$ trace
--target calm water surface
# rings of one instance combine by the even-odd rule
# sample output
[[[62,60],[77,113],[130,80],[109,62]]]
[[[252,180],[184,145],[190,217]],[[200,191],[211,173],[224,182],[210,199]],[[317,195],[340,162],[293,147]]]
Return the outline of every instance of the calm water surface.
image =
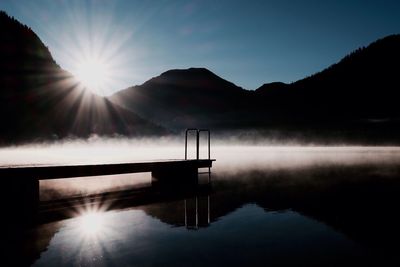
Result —
[[[184,188],[154,189],[150,183],[143,183],[129,194],[108,199],[104,197],[89,201],[82,197],[79,205],[71,205],[62,211],[65,215],[64,219],[50,219],[30,228],[7,228],[6,237],[7,266],[25,265],[40,266],[367,266],[399,266],[398,255],[400,232],[398,228],[400,221],[397,215],[400,195],[400,151],[396,148],[309,148],[305,149],[297,148],[253,148],[236,147],[217,150],[217,162],[212,172],[212,187]],[[42,193],[51,189],[58,190],[62,184],[42,184]],[[149,178],[143,174],[142,181]],[[202,176],[202,183],[208,179]],[[101,182],[103,178],[91,182]],[[232,154],[241,155],[240,159]]]

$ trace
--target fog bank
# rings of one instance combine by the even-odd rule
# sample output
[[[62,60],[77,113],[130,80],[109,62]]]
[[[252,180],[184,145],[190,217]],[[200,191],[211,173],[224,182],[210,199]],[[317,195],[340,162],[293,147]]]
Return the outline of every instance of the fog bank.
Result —
[[[358,165],[380,167],[400,164],[400,147],[373,147],[331,146],[327,147],[317,146],[306,146],[255,144],[242,143],[223,140],[212,140],[211,153],[211,158],[216,159],[212,171],[213,175],[229,179],[233,174],[236,178],[241,173],[245,174],[254,171],[266,172],[283,170],[288,171],[295,171],[307,168],[313,168],[328,167],[341,168]],[[95,139],[84,141],[75,141],[47,144],[41,144],[7,147],[0,149],[0,165],[4,167],[32,165],[83,164],[94,164],[134,162],[155,160],[184,159],[184,140],[164,138],[155,140],[149,139]],[[56,195],[62,192],[70,194],[76,194],[93,193],[136,186],[140,184],[149,184],[151,179],[150,173],[94,177],[41,181],[41,191],[47,193],[41,195]],[[201,139],[201,158],[208,157],[206,140]],[[188,154],[190,159],[195,157],[195,144],[190,138]]]

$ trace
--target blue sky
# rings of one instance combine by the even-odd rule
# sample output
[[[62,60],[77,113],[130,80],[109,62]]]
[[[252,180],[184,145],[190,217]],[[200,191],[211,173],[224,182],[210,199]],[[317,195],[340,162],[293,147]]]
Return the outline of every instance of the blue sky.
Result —
[[[232,0],[220,1],[197,0],[179,1],[154,0],[106,1],[20,0],[16,1],[1,0],[0,9],[32,28],[49,48],[55,59],[63,68],[71,71],[79,58],[93,52],[109,62],[114,76],[103,94],[108,94],[132,85],[139,84],[169,69],[195,67],[206,67],[218,75],[247,89],[256,89],[264,83],[276,81],[291,82],[312,74],[336,62],[353,50],[389,34],[400,33],[400,1],[383,0],[371,1],[367,0],[329,1],[306,0],[300,1],[271,0],[257,1],[253,0],[239,1]]]

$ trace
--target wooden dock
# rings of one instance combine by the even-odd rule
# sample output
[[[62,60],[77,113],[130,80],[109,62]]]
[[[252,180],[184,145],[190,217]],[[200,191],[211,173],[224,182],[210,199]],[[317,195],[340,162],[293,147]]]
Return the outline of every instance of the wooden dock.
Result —
[[[209,173],[215,159],[210,159],[210,134],[208,130],[187,129],[185,139],[185,159],[173,160],[105,164],[65,165],[31,166],[0,167],[0,208],[7,209],[18,215],[25,212],[30,213],[34,213],[37,208],[40,199],[39,192],[39,180],[59,179],[100,176],[135,173],[151,172],[152,176],[152,184],[166,186],[195,185],[198,183],[198,168],[208,168]],[[199,159],[199,136],[201,132],[208,132],[208,159]],[[196,159],[187,159],[187,140],[189,132],[196,132]]]
[[[192,160],[169,160],[163,161],[143,162],[127,163],[105,164],[72,165],[60,165],[38,166],[0,167],[0,175],[1,179],[24,179],[24,177],[30,177],[37,180],[58,179],[77,177],[97,176],[132,173],[151,172],[154,178],[178,174],[187,175],[185,174],[196,172],[200,168],[212,168],[212,163],[216,159],[194,159]]]
[[[184,186],[196,186],[198,182],[198,168],[211,168],[214,159],[196,159],[192,160],[176,160],[145,162],[106,164],[72,165],[44,166],[29,166],[0,168],[1,190],[0,197],[2,209],[14,217],[35,218],[40,199],[39,181],[41,180],[73,178],[123,174],[136,173],[151,172],[152,176],[152,184],[167,188],[172,188]]]

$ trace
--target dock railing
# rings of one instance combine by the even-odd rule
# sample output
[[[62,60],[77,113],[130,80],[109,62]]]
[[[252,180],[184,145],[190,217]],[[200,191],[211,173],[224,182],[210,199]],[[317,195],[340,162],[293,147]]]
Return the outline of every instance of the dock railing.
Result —
[[[202,132],[207,133],[208,151],[208,159],[211,159],[210,146],[210,131],[209,129],[205,129],[187,128],[185,132],[185,160],[187,160],[188,154],[188,134],[191,132],[195,132],[196,136],[196,159],[199,160],[200,158],[200,135]]]

